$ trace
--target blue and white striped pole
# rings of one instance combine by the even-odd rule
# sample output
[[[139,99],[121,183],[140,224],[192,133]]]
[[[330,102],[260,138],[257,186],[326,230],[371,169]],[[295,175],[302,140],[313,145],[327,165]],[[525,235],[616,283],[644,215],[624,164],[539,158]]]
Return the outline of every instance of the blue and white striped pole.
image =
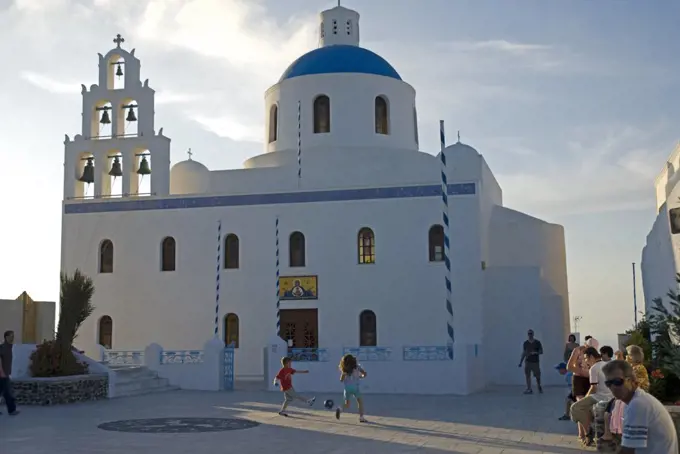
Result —
[[[280,271],[279,244],[279,219],[277,215],[275,223],[276,250],[276,318],[276,332],[279,337],[280,335]]]
[[[298,101],[297,122],[298,120],[297,129],[297,153],[298,175],[297,173],[298,179],[298,186],[300,185],[301,175],[301,117],[301,101]]]
[[[454,340],[454,317],[452,303],[452,292],[451,273],[450,250],[449,233],[450,229],[448,212],[448,185],[446,173],[446,158],[444,153],[445,145],[445,138],[444,121],[440,119],[440,140],[441,150],[440,154],[441,166],[441,178],[443,207],[444,247],[445,276],[446,294],[446,307],[448,315],[447,325],[448,343],[448,355],[451,360],[454,356],[453,352]]]
[[[221,229],[221,221],[218,221],[217,249],[216,281],[216,303],[215,308],[214,331],[214,335],[217,339],[218,336],[219,324],[219,311],[220,289],[221,262],[221,248],[222,244]]]

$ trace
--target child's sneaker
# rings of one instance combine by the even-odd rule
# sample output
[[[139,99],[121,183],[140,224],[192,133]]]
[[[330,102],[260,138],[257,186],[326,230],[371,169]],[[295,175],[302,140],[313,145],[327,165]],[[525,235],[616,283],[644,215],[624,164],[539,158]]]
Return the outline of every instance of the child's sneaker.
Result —
[[[290,416],[285,412],[281,411],[278,414],[281,416],[286,417]]]
[[[316,398],[317,397],[313,397],[311,398],[307,401],[307,402],[310,407],[314,405]]]
[[[339,421],[341,413],[341,409],[339,408],[337,408],[335,414],[336,419],[338,419]]]
[[[361,423],[367,423],[368,421],[362,416],[360,416],[359,421]]]

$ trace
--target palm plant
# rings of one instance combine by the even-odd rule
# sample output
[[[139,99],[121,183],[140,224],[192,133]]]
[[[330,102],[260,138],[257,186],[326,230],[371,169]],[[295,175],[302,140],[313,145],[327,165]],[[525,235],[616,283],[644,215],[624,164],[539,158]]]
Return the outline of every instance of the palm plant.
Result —
[[[94,293],[94,287],[92,279],[83,274],[80,270],[77,270],[70,276],[65,273],[61,273],[60,280],[61,285],[60,292],[60,316],[56,336],[56,342],[67,348],[71,348],[73,342],[77,335],[77,331],[85,320],[92,314],[95,309],[91,301]]]

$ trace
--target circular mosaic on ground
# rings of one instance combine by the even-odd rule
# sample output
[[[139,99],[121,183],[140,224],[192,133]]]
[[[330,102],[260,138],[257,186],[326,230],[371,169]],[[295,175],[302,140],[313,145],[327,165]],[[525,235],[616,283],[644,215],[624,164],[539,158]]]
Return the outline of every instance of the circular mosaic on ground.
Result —
[[[255,427],[259,425],[259,423],[247,420],[239,419],[213,418],[166,418],[144,419],[125,420],[108,422],[100,424],[98,428],[103,430],[112,431],[138,433],[193,433],[216,432],[247,429]]]

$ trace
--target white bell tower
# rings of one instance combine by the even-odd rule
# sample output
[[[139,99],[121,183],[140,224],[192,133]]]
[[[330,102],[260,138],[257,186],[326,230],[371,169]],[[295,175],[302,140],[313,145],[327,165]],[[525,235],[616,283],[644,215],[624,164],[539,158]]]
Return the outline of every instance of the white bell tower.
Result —
[[[99,54],[99,81],[88,89],[82,84],[82,131],[71,140],[67,134],[65,141],[64,200],[77,199],[88,198],[96,198],[154,196],[161,197],[169,195],[170,139],[162,135],[162,127],[157,135],[154,128],[154,103],[155,92],[148,84],[148,79],[142,83],[140,77],[140,61],[135,56],[135,48],[128,52],[120,46],[125,41],[119,33],[113,41],[117,45],[105,55]],[[148,178],[150,182],[150,192],[140,193],[140,179]],[[120,178],[122,189],[118,194],[112,194],[112,182]]]
[[[324,47],[334,45],[346,45],[359,46],[360,41],[359,28],[359,13],[353,10],[341,6],[338,0],[338,6],[320,13],[319,47]]]

